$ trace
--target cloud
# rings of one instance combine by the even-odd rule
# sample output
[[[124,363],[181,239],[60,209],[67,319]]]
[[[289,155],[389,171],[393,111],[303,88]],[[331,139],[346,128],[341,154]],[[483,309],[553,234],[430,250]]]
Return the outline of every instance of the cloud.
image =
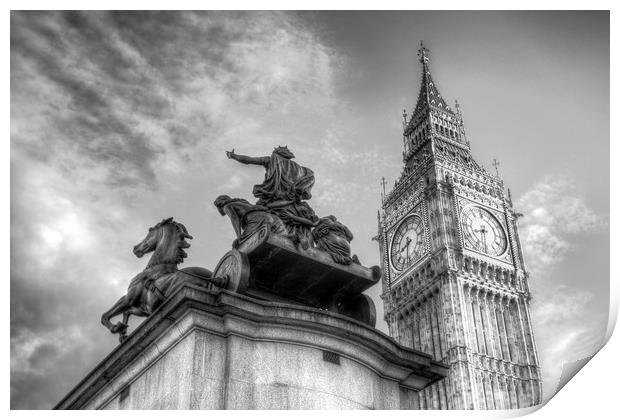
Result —
[[[576,194],[575,189],[568,177],[559,175],[546,177],[517,200],[516,205],[524,215],[520,222],[521,228],[521,237],[526,255],[529,268],[536,273],[547,269],[564,260],[567,254],[573,247],[571,240],[575,235],[592,231],[605,225],[604,219],[593,212],[587,205],[584,199]]]
[[[532,306],[532,317],[536,334],[544,384],[544,398],[551,398],[555,393],[565,364],[593,355],[601,346],[606,331],[607,317],[599,313],[592,313],[592,302],[593,294],[578,288],[559,285],[550,290],[543,290],[536,296]]]
[[[256,144],[271,145],[274,139],[264,134],[266,110],[271,111],[268,117],[276,121],[304,110],[310,115],[328,111],[334,69],[339,66],[336,55],[318,42],[292,15],[260,13],[111,13],[89,12],[50,13],[14,12],[11,16],[13,30],[11,36],[12,137],[19,148],[27,148],[31,155],[47,161],[66,152],[78,153],[82,160],[75,165],[105,167],[101,181],[117,186],[138,185],[156,188],[160,177],[183,170],[185,161],[192,158],[191,150],[201,141],[208,141],[211,151],[239,136],[254,136]],[[54,150],[48,150],[47,144],[55,144]]]
[[[580,195],[569,177],[561,175],[548,175],[516,201],[516,206],[524,215],[520,222],[520,233],[526,261],[532,273],[533,282],[532,319],[538,346],[543,378],[544,398],[550,398],[555,394],[564,364],[590,356],[599,349],[606,330],[607,318],[594,307],[594,293],[579,286],[566,285],[571,279],[554,280],[553,269],[563,262],[584,236],[593,234],[606,226],[606,220],[589,208],[585,199]]]
[[[536,310],[536,319],[539,324],[545,324],[569,321],[580,314],[587,306],[592,299],[593,295],[591,292],[572,289],[565,285],[559,285],[554,288],[554,294],[538,304]]]

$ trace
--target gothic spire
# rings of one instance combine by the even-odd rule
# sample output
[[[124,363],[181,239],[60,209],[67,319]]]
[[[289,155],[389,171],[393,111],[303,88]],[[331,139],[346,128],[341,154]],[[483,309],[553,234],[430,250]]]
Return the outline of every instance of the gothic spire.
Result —
[[[419,59],[422,64],[423,68],[423,75],[429,72],[429,66],[428,64],[430,60],[428,54],[430,51],[423,45],[423,41],[421,39],[420,43],[420,47],[418,51],[418,55]]]
[[[430,50],[424,46],[423,41],[421,41],[418,51],[419,60],[422,65],[422,71],[419,95],[415,108],[411,116],[410,124],[405,128],[405,134],[411,128],[411,124],[415,118],[421,113],[428,112],[433,107],[445,111],[452,111],[439,92],[432,78],[430,68],[430,58],[429,56]]]
[[[415,108],[404,127],[403,136],[404,149],[403,160],[409,170],[413,170],[422,163],[427,155],[442,156],[446,159],[457,161],[473,168],[482,170],[470,155],[469,144],[466,138],[462,119],[458,105],[453,109],[449,106],[440,93],[431,75],[429,51],[421,41],[418,55],[422,70],[419,94]],[[430,149],[426,146],[430,142]]]

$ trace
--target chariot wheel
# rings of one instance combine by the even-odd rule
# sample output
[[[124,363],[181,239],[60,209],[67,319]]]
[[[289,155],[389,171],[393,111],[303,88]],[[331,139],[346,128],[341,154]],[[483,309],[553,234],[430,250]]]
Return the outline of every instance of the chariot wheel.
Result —
[[[247,289],[249,283],[250,271],[250,267],[249,260],[246,254],[235,249],[233,249],[225,254],[220,260],[214,270],[214,276],[227,279],[225,289],[233,292],[242,293]]]

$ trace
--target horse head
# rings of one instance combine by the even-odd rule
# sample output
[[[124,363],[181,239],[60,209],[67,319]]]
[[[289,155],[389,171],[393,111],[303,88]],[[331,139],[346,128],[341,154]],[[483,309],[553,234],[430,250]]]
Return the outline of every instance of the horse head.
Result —
[[[151,259],[150,265],[163,262],[170,263],[180,263],[187,255],[182,248],[187,248],[191,246],[184,239],[194,239],[188,232],[184,225],[173,220],[173,216],[163,220],[150,228],[145,238],[133,248],[134,254],[139,258],[148,253],[155,251],[155,253]]]
[[[162,225],[170,222],[173,218],[169,218],[163,220],[155,225],[149,228],[146,237],[139,243],[133,247],[133,253],[139,258],[146,254],[155,250],[158,242],[162,234]]]

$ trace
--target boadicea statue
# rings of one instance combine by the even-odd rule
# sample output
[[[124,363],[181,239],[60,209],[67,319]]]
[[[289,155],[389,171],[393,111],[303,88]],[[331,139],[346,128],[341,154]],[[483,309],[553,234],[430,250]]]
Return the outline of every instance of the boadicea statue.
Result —
[[[184,225],[175,221],[171,217],[161,221],[149,229],[145,238],[133,248],[133,253],[139,258],[148,253],[154,252],[145,269],[131,280],[126,295],[122,296],[112,307],[102,315],[101,321],[112,333],[119,334],[119,340],[123,342],[127,335],[128,321],[131,315],[142,317],[148,317],[166,298],[177,285],[189,281],[204,285],[212,284],[221,287],[226,286],[226,279],[213,277],[212,272],[207,269],[199,267],[190,267],[181,269],[177,267],[187,256],[185,249],[191,247],[187,240],[194,239],[188,232]],[[123,314],[123,319],[115,324],[111,323],[111,318]]]
[[[374,326],[375,320],[375,310],[373,302],[361,293],[379,281],[381,268],[374,266],[370,268],[362,266],[357,256],[351,254],[350,243],[353,238],[351,231],[334,216],[318,217],[307,201],[312,197],[311,190],[315,182],[314,171],[293,161],[294,156],[287,146],[277,146],[270,156],[254,157],[237,154],[233,150],[226,152],[226,156],[243,164],[261,165],[266,169],[263,182],[254,186],[253,194],[258,200],[253,204],[242,198],[233,198],[222,194],[213,201],[220,214],[229,216],[236,236],[232,249],[220,261],[214,271],[215,276],[231,279],[238,286],[236,290],[257,298],[310,305],[349,316]]]
[[[145,238],[132,249],[138,258],[148,253],[153,253],[145,269],[130,281],[126,295],[120,298],[101,318],[102,324],[123,341],[127,338],[128,321],[131,316],[148,317],[181,285],[188,282],[210,289],[224,289],[231,292],[244,294],[257,299],[307,305],[341,314],[373,326],[375,322],[375,308],[371,298],[361,293],[379,281],[381,270],[376,266],[368,268],[361,265],[357,257],[351,255],[350,244],[354,234],[334,216],[318,217],[308,203],[315,180],[313,171],[293,161],[294,155],[286,146],[278,146],[269,157],[252,157],[226,152],[227,157],[244,164],[263,165],[266,171],[264,181],[254,186],[253,194],[258,200],[253,204],[244,199],[220,195],[214,203],[220,214],[230,217],[236,237],[229,252],[222,257],[213,272],[202,267],[177,268],[187,255],[185,249],[190,247],[188,240],[193,239],[183,224],[168,217],[150,228]],[[113,323],[111,319],[122,314],[122,321]]]

